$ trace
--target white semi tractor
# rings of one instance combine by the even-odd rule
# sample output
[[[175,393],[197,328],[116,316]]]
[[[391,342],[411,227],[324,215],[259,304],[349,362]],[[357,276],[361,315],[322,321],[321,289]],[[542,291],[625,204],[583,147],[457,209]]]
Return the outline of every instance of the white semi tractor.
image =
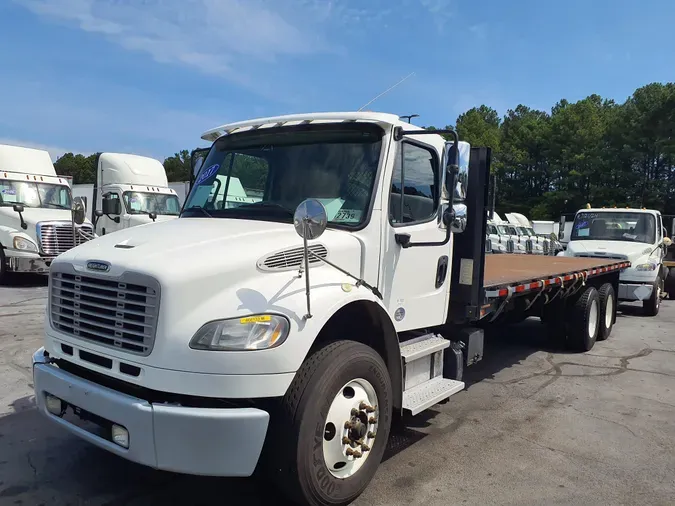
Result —
[[[178,217],[181,206],[176,190],[169,187],[165,170],[161,162],[155,159],[138,155],[106,152],[98,154],[96,162],[96,182],[92,184],[74,184],[72,190],[74,195],[82,197],[86,203],[90,220],[95,224],[95,230],[98,235],[103,235],[123,229],[157,221],[165,221]]]
[[[464,390],[463,369],[482,360],[484,327],[512,312],[543,317],[555,335],[582,352],[609,336],[615,320],[615,287],[627,261],[523,255],[486,255],[486,203],[491,150],[461,145],[454,130],[428,131],[401,121],[397,115],[367,112],[335,112],[263,118],[221,126],[203,134],[212,143],[178,219],[121,230],[59,256],[51,267],[44,344],[33,356],[34,389],[39,410],[54,423],[109,452],[153,468],[198,475],[250,477],[255,470],[300,505],[347,505],[366,488],[382,460],[393,419],[405,411],[415,415]],[[248,200],[229,206],[229,190],[213,188],[230,182],[237,177]],[[77,417],[95,422],[103,430],[92,430],[77,422]],[[439,133],[453,136],[447,143]]]
[[[48,151],[10,145],[0,145],[0,282],[9,273],[46,273],[55,257],[73,247],[94,237],[93,224],[88,220],[78,223],[73,221],[73,200],[68,178],[57,175]]]

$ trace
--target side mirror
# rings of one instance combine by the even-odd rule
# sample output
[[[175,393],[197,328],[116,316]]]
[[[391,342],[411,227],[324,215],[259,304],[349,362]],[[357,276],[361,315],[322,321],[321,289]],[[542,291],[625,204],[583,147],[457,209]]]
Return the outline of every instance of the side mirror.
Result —
[[[76,224],[80,225],[85,222],[86,213],[86,209],[84,203],[80,197],[76,197],[73,202],[72,212],[73,220]]]
[[[121,204],[119,199],[104,198],[102,202],[102,214],[109,215],[121,215]]]
[[[307,199],[299,204],[295,212],[293,221],[295,229],[299,236],[306,240],[316,239],[322,235],[327,226],[327,215],[326,210],[322,203],[315,199]]]
[[[150,220],[151,218],[153,222],[156,220],[157,216],[158,215],[154,212],[150,212],[149,214]]]
[[[25,208],[24,207],[22,204],[14,204],[13,206],[13,210],[18,213],[23,213]]]
[[[666,247],[670,247],[673,243],[673,241],[669,238],[664,236],[663,243]]]
[[[99,218],[103,216],[103,211],[99,210],[95,210],[94,213],[95,216]]]

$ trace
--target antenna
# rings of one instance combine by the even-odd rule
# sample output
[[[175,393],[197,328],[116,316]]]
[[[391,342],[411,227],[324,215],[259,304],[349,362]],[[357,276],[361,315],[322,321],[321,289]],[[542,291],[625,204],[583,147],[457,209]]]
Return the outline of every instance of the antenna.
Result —
[[[376,96],[360,108],[359,107],[358,111],[362,111],[363,109],[371,104],[378,99],[383,96],[387,93],[395,88],[406,80],[410,77],[416,73],[414,71],[409,74],[400,80],[395,84],[378,95]]]

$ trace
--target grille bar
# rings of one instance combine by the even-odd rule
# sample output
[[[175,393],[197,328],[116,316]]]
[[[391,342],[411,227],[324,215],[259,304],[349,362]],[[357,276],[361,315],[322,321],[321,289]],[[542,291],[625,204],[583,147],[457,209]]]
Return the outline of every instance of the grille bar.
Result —
[[[125,273],[121,278],[100,277],[72,272],[59,272],[60,269],[72,269],[72,266],[62,266],[56,263],[51,270],[50,313],[52,325],[58,330],[72,336],[116,349],[120,349],[136,354],[147,355],[151,352],[156,334],[159,296],[159,284],[148,276]]]
[[[71,222],[41,222],[37,224],[37,235],[42,249],[45,255],[56,256],[89,240],[83,234],[93,238],[94,231],[92,226],[88,224],[76,225],[75,234],[73,238],[73,230]]]

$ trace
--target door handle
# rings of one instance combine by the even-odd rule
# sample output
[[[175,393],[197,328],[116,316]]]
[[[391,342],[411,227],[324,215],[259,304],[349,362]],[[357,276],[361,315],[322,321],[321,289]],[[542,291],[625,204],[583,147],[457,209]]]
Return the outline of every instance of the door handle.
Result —
[[[435,288],[437,289],[441,287],[444,283],[447,276],[448,266],[448,256],[444,255],[439,258],[437,266]]]

